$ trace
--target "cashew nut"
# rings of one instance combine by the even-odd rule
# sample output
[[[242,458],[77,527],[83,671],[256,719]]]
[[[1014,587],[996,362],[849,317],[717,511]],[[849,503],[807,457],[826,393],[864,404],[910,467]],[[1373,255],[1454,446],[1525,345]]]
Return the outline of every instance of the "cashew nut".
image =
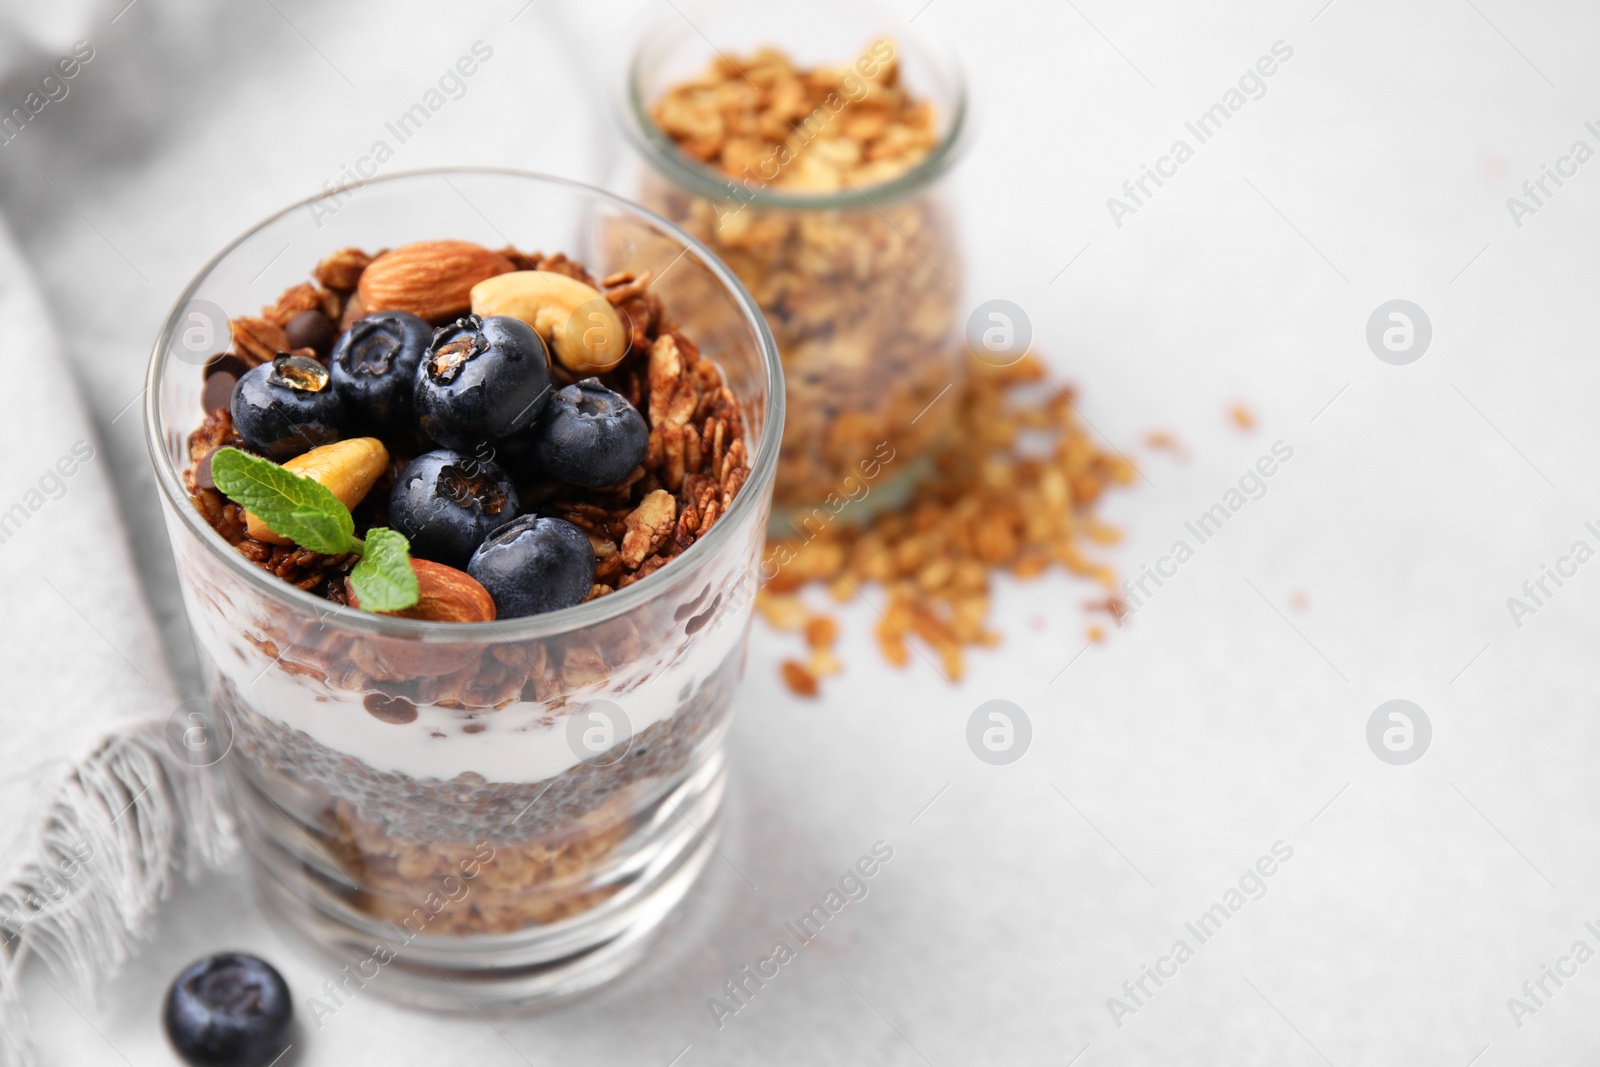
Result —
[[[514,316],[534,328],[549,345],[557,361],[568,370],[583,376],[605,373],[620,364],[628,348],[630,335],[617,311],[599,291],[567,275],[548,271],[520,271],[499,275],[480,282],[471,289],[472,313],[479,316]]]

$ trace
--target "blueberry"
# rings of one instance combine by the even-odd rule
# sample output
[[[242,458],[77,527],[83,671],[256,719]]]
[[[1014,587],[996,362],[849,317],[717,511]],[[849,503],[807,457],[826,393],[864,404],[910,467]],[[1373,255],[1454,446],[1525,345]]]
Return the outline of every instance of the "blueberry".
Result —
[[[389,524],[410,539],[412,555],[460,569],[491,531],[519,515],[519,498],[509,478],[497,463],[448,450],[436,450],[415,458],[401,473],[389,495]]]
[[[517,486],[528,486],[547,480],[537,457],[535,431],[529,431],[493,443],[493,458],[508,474]],[[553,483],[547,488],[555,489]]]
[[[400,429],[414,421],[413,398],[418,368],[431,343],[434,330],[422,319],[405,311],[388,311],[366,316],[355,323],[333,344],[331,370],[334,388],[349,411],[371,428]]]
[[[564,483],[591,488],[601,488],[622,481],[645,459],[650,432],[642,416],[627,399],[605,387],[594,377],[555,391],[536,430],[536,454],[544,470]]]
[[[475,444],[507,438],[533,427],[548,400],[552,377],[546,346],[534,329],[517,318],[466,316],[439,330],[417,371],[415,397],[418,421],[422,431],[443,447],[469,450]]]
[[[251,450],[279,462],[339,439],[344,407],[332,386],[328,370],[314,359],[304,356],[280,355],[270,363],[258,365],[237,380],[229,403],[234,427]]]
[[[526,515],[495,530],[480,546],[467,565],[467,572],[487,589],[495,601],[498,618],[535,615],[576,605],[586,598],[594,584],[595,560],[593,547],[587,535],[575,525],[559,519]]]
[[[181,1057],[196,1067],[263,1067],[285,1050],[292,1013],[290,992],[280,973],[261,959],[241,953],[224,953],[202,958],[183,970],[169,989],[164,1010],[164,1025],[170,1042]]]

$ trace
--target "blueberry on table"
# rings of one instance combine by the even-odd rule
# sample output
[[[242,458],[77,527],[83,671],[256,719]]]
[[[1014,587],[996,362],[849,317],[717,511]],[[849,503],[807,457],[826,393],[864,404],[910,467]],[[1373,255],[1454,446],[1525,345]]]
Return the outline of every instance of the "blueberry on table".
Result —
[[[614,485],[628,476],[645,458],[650,432],[642,416],[627,399],[604,386],[598,379],[588,378],[554,392],[536,430],[536,455],[545,472],[565,483],[594,489]]]
[[[350,413],[369,427],[400,430],[414,421],[413,397],[418,369],[433,339],[434,329],[418,316],[402,311],[386,311],[360,318],[332,345],[331,372],[335,390]]]
[[[411,555],[461,569],[491,531],[517,516],[520,510],[519,498],[508,476],[497,463],[449,450],[436,450],[415,458],[399,475],[389,497],[389,524],[409,539]]]
[[[280,973],[261,959],[241,953],[222,953],[197,960],[182,971],[168,990],[164,1011],[164,1024],[169,1041],[184,1060],[196,1067],[264,1067],[285,1050],[293,1010],[289,990]]]
[[[500,440],[528,429],[537,422],[548,399],[552,378],[547,349],[538,334],[522,320],[506,316],[486,317],[466,316],[439,330],[416,372],[415,402],[419,426],[425,434],[443,447],[467,450],[480,443]]]
[[[559,519],[527,515],[497,529],[480,546],[467,565],[467,572],[489,591],[500,619],[541,614],[584,602],[594,584],[595,560],[593,547],[587,535],[575,525]]]
[[[234,427],[249,449],[279,463],[316,447],[339,440],[344,408],[331,384],[329,372],[318,360],[305,356],[280,355],[270,363],[258,365],[239,378],[231,395],[230,410]]]

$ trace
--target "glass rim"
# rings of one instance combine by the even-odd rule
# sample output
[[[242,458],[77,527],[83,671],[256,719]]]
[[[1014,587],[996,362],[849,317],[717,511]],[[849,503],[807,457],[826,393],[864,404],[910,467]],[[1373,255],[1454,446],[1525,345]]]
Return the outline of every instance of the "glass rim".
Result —
[[[685,579],[716,553],[754,509],[775,476],[786,403],[783,374],[776,342],[755,300],[733,272],[703,244],[657,213],[595,186],[561,177],[512,168],[467,166],[411,169],[339,186],[293,202],[246,229],[209,258],[180,292],[158,330],[146,377],[144,412],[145,436],[160,491],[186,526],[224,566],[256,591],[284,607],[375,636],[443,643],[506,643],[558,636],[627,614]],[[167,450],[160,423],[160,384],[170,361],[171,343],[181,311],[218,266],[248,240],[298,210],[366,186],[413,179],[464,174],[493,175],[563,188],[608,203],[661,229],[693,253],[733,297],[755,335],[767,388],[766,422],[751,461],[751,473],[728,509],[711,530],[660,571],[663,582],[643,580],[591,601],[548,613],[480,623],[437,622],[378,615],[334,603],[293,586],[247,560],[210,525],[193,503]]]
[[[923,160],[896,178],[863,187],[854,186],[831,193],[778,192],[774,186],[752,189],[732,177],[692,159],[655,123],[644,95],[641,68],[655,34],[643,33],[627,65],[624,85],[615,109],[620,113],[625,136],[652,167],[675,184],[702,198],[732,201],[759,208],[817,211],[874,208],[877,200],[892,201],[920,192],[948,172],[958,162],[965,147],[971,121],[970,91],[964,65],[946,35],[918,30],[931,52],[947,66],[954,96],[949,125],[940,140]]]

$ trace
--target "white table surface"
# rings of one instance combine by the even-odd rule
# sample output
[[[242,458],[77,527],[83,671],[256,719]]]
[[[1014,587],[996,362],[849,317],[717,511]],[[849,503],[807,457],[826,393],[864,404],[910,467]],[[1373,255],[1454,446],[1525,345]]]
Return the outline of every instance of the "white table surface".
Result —
[[[1060,575],[997,587],[996,620],[1007,639],[952,688],[920,660],[898,673],[867,649],[875,614],[860,603],[843,614],[849,668],[815,704],[792,698],[775,677],[794,640],[757,629],[737,727],[725,853],[641,968],[580,1001],[519,1019],[439,1018],[395,1009],[370,992],[298,1039],[293,1063],[700,1064],[1578,1064],[1600,1052],[1600,963],[1588,962],[1518,1028],[1505,1003],[1600,921],[1593,635],[1600,626],[1600,563],[1588,563],[1518,629],[1505,604],[1600,519],[1596,292],[1600,162],[1588,163],[1518,229],[1504,202],[1600,120],[1600,9],[1581,3],[1460,0],[1112,4],[932,1],[956,27],[983,101],[981,136],[954,180],[970,238],[972,295],[1017,301],[1099,433],[1142,459],[1148,478],[1104,508],[1128,536],[1112,557],[1126,573],[1153,562],[1277,440],[1294,456],[1125,628],[1079,658],[1091,588]],[[281,204],[317,189],[477,38],[497,49],[466,96],[437,115],[394,168],[472,161],[605,179],[616,132],[550,88],[578,94],[583,51],[557,45],[550,18],[601,50],[634,3],[599,3],[505,0],[453,17],[421,4],[319,6],[296,0],[205,7],[144,1],[87,15],[97,57],[19,141],[0,148],[0,207],[40,273],[116,471],[145,577],[180,669],[190,660],[135,410],[149,341],[173,294],[215,248]],[[227,946],[259,951],[284,969],[301,1008],[325,976],[264,924],[235,870],[181,892],[98,1006],[34,979],[28,991],[48,1064],[168,1064],[156,1010],[170,976],[191,957]],[[705,1002],[880,838],[895,859],[750,1005],[718,1030]],[[1121,229],[1104,203],[1280,39],[1294,58]],[[1294,857],[1120,1029],[1106,1005],[1279,840]],[[1416,301],[1432,319],[1432,348],[1408,367],[1380,363],[1363,337],[1370,312],[1394,297]],[[1035,736],[1020,763],[986,766],[964,744],[967,715],[996,697],[1026,708]],[[1393,697],[1417,702],[1434,725],[1430,751],[1409,767],[1381,763],[1365,743],[1368,715]],[[1140,448],[1144,432],[1170,430],[1193,452],[1187,463]],[[1252,434],[1227,420],[1234,401],[1258,413]]]

